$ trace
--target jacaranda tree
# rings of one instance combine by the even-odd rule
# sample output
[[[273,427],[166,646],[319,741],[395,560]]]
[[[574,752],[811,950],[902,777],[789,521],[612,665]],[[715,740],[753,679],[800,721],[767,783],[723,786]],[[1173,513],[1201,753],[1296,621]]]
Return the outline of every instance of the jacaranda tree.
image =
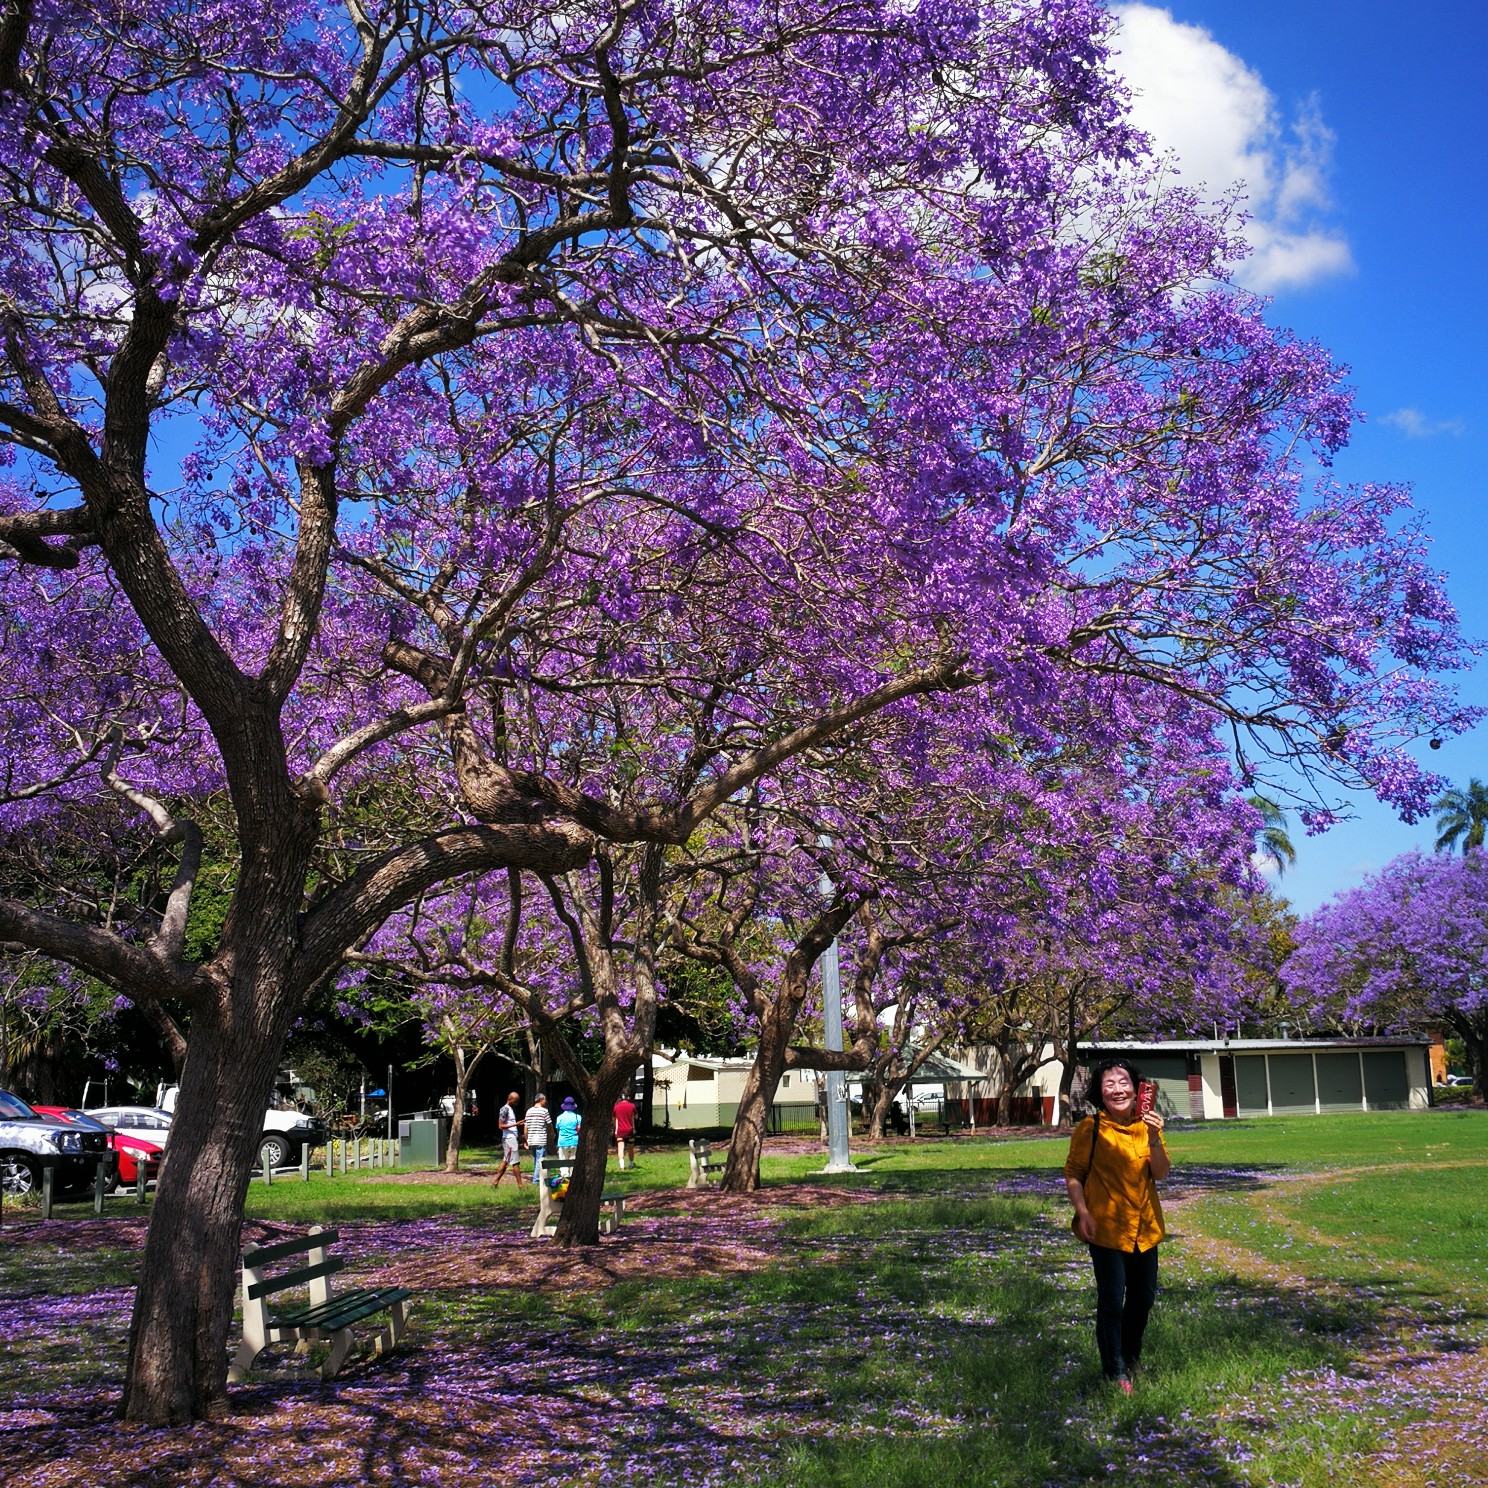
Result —
[[[1461,721],[1421,669],[1454,661],[1453,618],[1390,489],[1304,491],[1303,452],[1326,460],[1348,432],[1349,402],[1326,355],[1268,327],[1254,302],[1225,286],[1230,229],[1146,168],[1104,60],[1108,18],[1088,0],[801,0],[797,3],[281,0],[248,13],[170,0],[13,0],[0,18],[0,561],[4,590],[4,831],[61,850],[0,899],[0,939],[74,967],[143,1005],[175,1008],[189,1040],[178,1115],[136,1292],[124,1410],[135,1421],[186,1421],[221,1403],[239,1225],[262,1109],[284,1041],[307,998],[389,919],[443,884],[483,874],[557,876],[584,867],[601,842],[679,846],[751,783],[885,710],[968,690],[994,733],[1035,733],[1044,703],[1086,676],[1121,675],[1222,716],[1248,773],[1274,752],[1417,809],[1433,795],[1398,746]],[[62,872],[132,851],[156,865],[161,889],[101,918]],[[192,909],[209,841],[197,807],[210,800],[231,818],[227,911],[206,944]],[[396,800],[406,808],[345,831],[345,803]],[[644,757],[621,746],[632,707],[654,722]],[[634,1038],[606,1066],[605,1083],[645,1056]]]
[[[1471,849],[1460,856],[1408,854],[1396,859],[1359,887],[1335,898],[1303,920],[1296,930],[1296,948],[1281,969],[1287,992],[1318,1022],[1350,1028],[1365,1026],[1393,1032],[1418,1032],[1445,1027],[1463,1041],[1476,1090],[1481,1096],[1488,1085],[1488,853]]]

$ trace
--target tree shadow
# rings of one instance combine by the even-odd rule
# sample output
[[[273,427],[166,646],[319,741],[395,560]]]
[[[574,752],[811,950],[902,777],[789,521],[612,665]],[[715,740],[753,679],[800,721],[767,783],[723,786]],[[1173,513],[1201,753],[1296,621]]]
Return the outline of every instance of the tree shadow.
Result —
[[[121,1431],[99,1399],[74,1392],[0,1403],[0,1479],[21,1488],[48,1482],[49,1464],[71,1460],[70,1474],[99,1488],[200,1478],[228,1485],[291,1482],[294,1461],[315,1463],[318,1481],[418,1484],[459,1481],[516,1485],[622,1480],[635,1488],[788,1480],[802,1488],[933,1485],[1206,1483],[1251,1488],[1243,1462],[1275,1425],[1263,1403],[1218,1420],[1214,1398],[1263,1396],[1278,1378],[1348,1365],[1411,1315],[1404,1288],[1363,1309],[1346,1295],[1290,1291],[1225,1274],[1165,1278],[1137,1395],[1118,1397],[1100,1379],[1094,1356],[1089,1262],[1047,1207],[1034,1203],[1058,1172],[1035,1168],[982,1171],[970,1198],[900,1184],[892,1220],[871,1227],[875,1205],[807,1206],[775,1228],[762,1258],[734,1271],[720,1269],[728,1244],[717,1223],[697,1215],[692,1238],[709,1260],[669,1276],[661,1251],[686,1245],[684,1234],[657,1236],[649,1268],[618,1270],[580,1304],[560,1288],[514,1313],[504,1237],[446,1228],[438,1244],[472,1246],[463,1282],[416,1315],[405,1346],[383,1361],[356,1360],[338,1379],[253,1384],[232,1392],[232,1417],[183,1430]],[[1187,1173],[1192,1192],[1235,1192],[1264,1181],[1249,1167]]]

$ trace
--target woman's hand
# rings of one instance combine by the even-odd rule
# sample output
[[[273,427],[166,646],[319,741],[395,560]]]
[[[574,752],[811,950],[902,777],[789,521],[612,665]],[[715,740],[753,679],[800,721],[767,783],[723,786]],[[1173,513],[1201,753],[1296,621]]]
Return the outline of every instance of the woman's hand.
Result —
[[[1078,1212],[1075,1220],[1074,1231],[1076,1235],[1087,1243],[1094,1243],[1096,1234],[1096,1224],[1093,1216],[1087,1209],[1082,1212]]]
[[[1154,1179],[1160,1180],[1166,1177],[1171,1170],[1171,1160],[1163,1143],[1162,1134],[1164,1127],[1164,1118],[1153,1111],[1145,1114],[1143,1118],[1149,1129],[1149,1166]]]

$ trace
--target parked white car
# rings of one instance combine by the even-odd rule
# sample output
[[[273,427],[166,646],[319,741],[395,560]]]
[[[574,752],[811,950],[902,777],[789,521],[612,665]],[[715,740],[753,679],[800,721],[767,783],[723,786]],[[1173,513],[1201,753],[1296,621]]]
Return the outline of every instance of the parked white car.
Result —
[[[260,1160],[265,1161],[273,1168],[299,1163],[302,1150],[308,1146],[323,1145],[328,1139],[328,1129],[324,1123],[293,1108],[271,1107],[264,1112],[262,1137],[260,1143]],[[177,1086],[161,1087],[157,1095],[160,1108],[167,1114],[174,1112],[179,1091]]]
[[[88,1108],[83,1113],[121,1135],[137,1138],[164,1147],[171,1127],[172,1117],[170,1112],[157,1107],[130,1105]]]

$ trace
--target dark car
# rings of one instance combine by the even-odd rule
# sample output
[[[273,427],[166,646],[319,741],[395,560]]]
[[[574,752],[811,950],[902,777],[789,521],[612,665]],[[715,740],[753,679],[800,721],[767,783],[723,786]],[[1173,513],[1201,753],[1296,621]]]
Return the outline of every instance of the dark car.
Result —
[[[54,1193],[60,1196],[92,1188],[101,1157],[114,1166],[106,1132],[74,1125],[36,1113],[29,1104],[0,1089],[0,1187],[6,1195],[18,1196],[40,1191],[43,1169],[48,1161],[55,1163]]]

